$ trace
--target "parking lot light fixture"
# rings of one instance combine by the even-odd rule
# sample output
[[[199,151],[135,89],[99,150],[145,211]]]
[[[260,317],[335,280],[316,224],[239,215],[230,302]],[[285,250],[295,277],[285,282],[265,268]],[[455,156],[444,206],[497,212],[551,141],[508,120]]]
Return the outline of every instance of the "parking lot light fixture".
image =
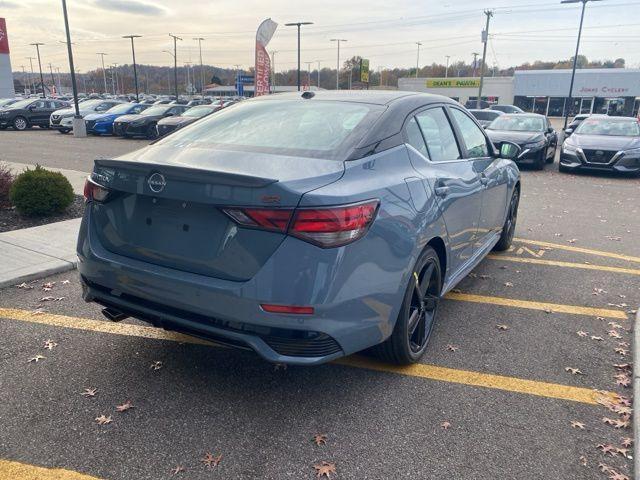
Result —
[[[177,40],[182,40],[182,38],[172,34],[168,35],[173,38],[174,48],[173,56],[174,60],[174,89],[175,99],[177,102],[178,98],[178,90],[177,59]]]
[[[569,4],[582,3],[581,15],[578,34],[575,53],[573,60],[572,72],[569,93],[568,104],[565,104],[565,114],[564,129],[566,130],[568,123],[569,113],[569,109],[573,101],[572,97],[576,70],[582,31],[585,12],[587,3],[590,2],[601,1],[603,0],[562,0],[560,4]]]
[[[126,35],[121,38],[130,39],[131,43],[133,60],[134,77],[134,81],[136,97],[136,102],[140,101],[139,100],[139,93],[136,62],[135,54],[134,39],[142,37],[139,35]]]
[[[300,58],[300,29],[302,25],[312,25],[314,22],[295,22],[291,23],[286,23],[285,26],[297,26],[297,90],[300,91],[301,89],[301,81]]]
[[[29,45],[34,46],[36,47],[39,70],[41,83],[42,93],[42,98],[46,98],[44,82],[44,79],[42,69],[41,59],[39,50],[39,46],[45,45],[43,44],[45,43],[36,42]]]
[[[330,39],[331,42],[337,42],[337,58],[336,79],[336,90],[340,89],[339,88],[339,83],[340,61],[340,44],[341,42],[345,42],[348,40],[344,39],[334,38],[336,39]]]

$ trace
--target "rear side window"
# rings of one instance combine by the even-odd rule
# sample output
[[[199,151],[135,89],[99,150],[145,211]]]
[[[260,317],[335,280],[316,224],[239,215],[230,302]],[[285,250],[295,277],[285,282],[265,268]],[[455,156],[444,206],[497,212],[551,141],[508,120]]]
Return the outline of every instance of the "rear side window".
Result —
[[[419,113],[416,117],[425,139],[430,155],[431,160],[436,162],[456,160],[461,158],[460,153],[453,130],[443,109],[441,108],[435,108]]]
[[[469,158],[487,157],[489,154],[486,137],[480,128],[467,114],[458,109],[452,108],[451,110],[453,117],[458,125],[464,142],[467,149],[467,154]]]
[[[357,144],[386,107],[380,105],[346,102],[315,100],[270,100],[250,100],[225,109],[169,136],[157,144],[183,145],[187,144],[204,145],[232,150],[259,152],[306,157],[333,159],[344,159]]]
[[[415,148],[417,150],[423,155],[428,158],[429,157],[424,139],[421,132],[419,127],[415,118],[411,118],[407,124],[406,128],[405,128],[408,141],[408,144]]]

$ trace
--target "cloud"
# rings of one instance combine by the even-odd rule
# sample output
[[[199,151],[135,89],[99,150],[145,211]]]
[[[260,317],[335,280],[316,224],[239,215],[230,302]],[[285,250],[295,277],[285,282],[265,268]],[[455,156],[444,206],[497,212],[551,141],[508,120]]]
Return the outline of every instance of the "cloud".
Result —
[[[162,7],[148,3],[143,2],[136,0],[94,0],[92,3],[97,7],[106,10],[150,16],[161,16],[167,14],[166,10]]]
[[[8,1],[0,0],[0,8],[15,9],[19,8],[21,5],[17,3],[12,1]]]

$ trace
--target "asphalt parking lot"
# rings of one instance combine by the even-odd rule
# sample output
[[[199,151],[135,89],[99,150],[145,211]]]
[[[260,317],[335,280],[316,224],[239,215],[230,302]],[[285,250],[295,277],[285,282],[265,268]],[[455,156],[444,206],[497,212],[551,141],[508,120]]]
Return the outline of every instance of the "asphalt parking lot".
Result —
[[[523,192],[515,244],[511,251],[491,255],[444,300],[435,332],[422,363],[410,368],[392,367],[362,355],[314,368],[281,367],[266,363],[253,354],[214,346],[128,320],[115,324],[103,318],[97,306],[83,303],[75,271],[0,291],[0,477],[28,465],[60,469],[55,478],[157,479],[174,478],[315,479],[317,465],[335,464],[335,479],[573,479],[632,478],[630,409],[631,387],[627,386],[634,313],[640,301],[640,180],[611,176],[558,174],[557,162],[541,172],[522,171]],[[30,132],[0,132],[4,161],[41,164],[86,172],[95,156],[114,155],[142,146],[145,142],[106,138],[79,139],[36,129]],[[100,426],[98,418],[112,420]]]

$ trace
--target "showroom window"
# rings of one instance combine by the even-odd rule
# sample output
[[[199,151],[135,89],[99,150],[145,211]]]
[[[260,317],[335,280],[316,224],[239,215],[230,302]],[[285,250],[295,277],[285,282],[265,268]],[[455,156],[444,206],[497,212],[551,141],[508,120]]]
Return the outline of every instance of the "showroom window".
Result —
[[[636,117],[640,115],[640,98],[639,98],[635,100],[634,104],[633,111],[632,115]]]
[[[564,114],[565,97],[552,97],[549,99],[549,103],[547,116],[552,117],[562,117]]]
[[[533,102],[533,97],[521,96],[516,96],[514,99],[514,105],[522,109],[523,111],[528,112],[532,112]]]
[[[592,113],[593,99],[594,98],[590,97],[588,98],[582,98],[581,106],[580,109],[580,113],[585,114]]]
[[[548,97],[536,97],[534,103],[534,113],[540,114],[542,115],[546,115],[548,102]]]

